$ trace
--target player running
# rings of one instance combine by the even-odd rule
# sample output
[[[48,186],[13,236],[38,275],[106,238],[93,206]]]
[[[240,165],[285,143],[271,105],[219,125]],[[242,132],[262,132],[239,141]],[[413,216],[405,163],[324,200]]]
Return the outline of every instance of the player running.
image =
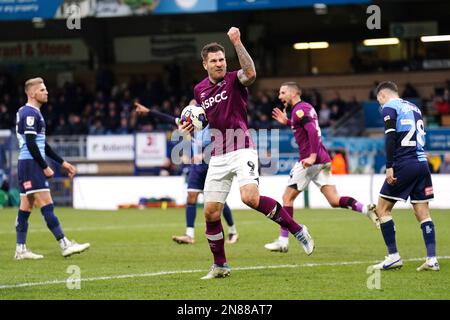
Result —
[[[272,113],[275,120],[282,124],[290,126],[294,132],[295,140],[299,147],[299,153],[300,161],[295,164],[290,173],[290,177],[283,196],[283,207],[292,217],[294,212],[293,207],[294,202],[298,195],[307,188],[311,181],[318,187],[329,203],[334,208],[340,207],[347,208],[360,213],[366,216],[374,222],[379,229],[379,223],[375,211],[375,204],[365,205],[351,197],[345,196],[341,197],[338,193],[331,174],[331,160],[327,150],[321,140],[321,131],[318,123],[317,114],[313,106],[308,103],[301,100],[301,91],[297,83],[293,82],[286,82],[281,85],[278,98],[283,104],[285,109],[292,108],[291,120],[279,108],[275,108]],[[289,243],[289,231],[281,226],[280,237],[272,243],[265,244],[265,248],[270,251],[287,252]]]
[[[241,41],[239,28],[231,27],[227,34],[235,49],[241,67],[239,71],[228,72],[224,47],[217,43],[211,43],[204,46],[201,53],[204,68],[207,72],[208,76],[194,87],[194,95],[196,102],[204,108],[210,125],[213,146],[204,190],[205,206],[204,211],[206,222],[206,235],[212,253],[214,257],[214,262],[209,273],[201,279],[227,277],[230,273],[230,268],[227,263],[224,247],[224,236],[220,217],[234,178],[237,175],[242,201],[248,206],[262,213],[269,218],[289,230],[303,246],[305,252],[309,255],[313,252],[314,243],[306,227],[295,222],[277,201],[269,197],[260,196],[258,186],[259,182],[258,163],[258,157],[248,127],[247,117],[248,91],[247,87],[253,83],[256,77],[256,71],[253,61]]]
[[[431,176],[428,165],[426,156],[423,148],[425,144],[425,131],[421,111],[416,105],[399,98],[397,84],[387,81],[379,84],[377,88],[377,99],[381,106],[385,127],[386,173],[386,179],[381,189],[377,207],[377,213],[381,223],[381,231],[388,250],[388,256],[380,263],[373,266],[374,269],[397,269],[402,267],[403,263],[396,246],[395,227],[391,214],[392,209],[398,200],[406,202],[409,197],[417,219],[421,226],[427,254],[426,261],[416,271],[428,270],[435,271],[440,270],[436,255],[435,227],[430,215],[428,202],[434,198]]]
[[[18,110],[16,128],[20,151],[18,159],[18,176],[20,192],[20,205],[16,222],[16,233],[17,241],[15,256],[15,260],[32,259],[42,259],[43,255],[32,253],[26,246],[26,242],[28,227],[28,220],[35,203],[39,206],[48,227],[59,243],[63,256],[67,257],[73,254],[82,252],[90,247],[90,243],[79,244],[66,238],[59,221],[54,212],[54,207],[47,179],[53,177],[54,173],[45,160],[46,155],[67,171],[70,178],[73,178],[76,173],[76,168],[56,154],[45,140],[45,122],[39,108],[48,101],[48,92],[42,78],[34,78],[25,81],[25,91],[28,98],[27,103]]]
[[[203,191],[208,168],[208,164],[204,160],[204,156],[202,151],[211,143],[211,138],[208,127],[203,130],[196,132],[192,142],[192,146],[193,156],[192,163],[189,168],[186,207],[186,231],[185,235],[173,236],[172,240],[180,244],[195,244],[195,230],[194,228],[197,210],[197,203],[199,194]],[[150,114],[168,123],[174,124],[181,127],[179,123],[179,118],[150,109],[136,102],[135,105],[137,114]],[[239,237],[233,218],[231,210],[225,202],[224,209],[224,217],[228,226],[228,239],[225,241],[230,244],[234,244],[238,241]],[[194,100],[189,104],[195,104]]]

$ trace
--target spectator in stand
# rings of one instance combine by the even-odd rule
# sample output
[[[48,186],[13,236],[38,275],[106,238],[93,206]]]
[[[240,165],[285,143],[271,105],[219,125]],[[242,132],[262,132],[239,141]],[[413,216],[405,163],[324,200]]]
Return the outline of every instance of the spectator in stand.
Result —
[[[130,90],[126,89],[124,92],[123,96],[120,100],[119,105],[120,105],[120,109],[128,113],[133,109],[132,104],[133,106],[133,99],[132,99]]]
[[[442,125],[442,118],[445,114],[446,115],[450,114],[450,105],[449,101],[445,101],[443,96],[441,95],[439,95],[434,97],[433,106],[436,111],[437,111],[439,119],[440,124]]]
[[[66,101],[64,94],[61,94],[58,98],[55,106],[55,110],[62,110],[66,111],[69,110],[69,107]]]
[[[120,125],[114,132],[114,134],[128,134],[132,133],[132,131],[128,123],[128,118],[124,117],[123,116],[120,120]]]
[[[444,90],[443,97],[445,101],[449,103],[450,101],[450,90],[449,88],[445,88]]]
[[[89,134],[92,135],[103,135],[107,132],[106,131],[102,122],[101,118],[96,118],[94,121],[93,125],[90,126],[89,130]]]
[[[379,84],[379,82],[377,81],[375,81],[372,88],[369,93],[369,100],[378,100],[376,99],[377,95],[377,88]]]
[[[92,122],[94,117],[94,113],[92,104],[91,103],[87,103],[85,106],[81,115],[83,123],[87,126],[89,127]]]
[[[319,116],[319,124],[321,128],[325,128],[330,126],[330,122],[331,110],[327,104],[326,103],[322,103],[318,116]]]
[[[419,98],[419,95],[417,91],[413,85],[411,83],[407,82],[405,85],[405,88],[402,94],[402,98],[404,99],[409,98]]]
[[[256,129],[268,129],[272,128],[271,122],[272,122],[271,118],[268,117],[265,113],[259,112],[257,114],[257,118],[253,123]]]
[[[341,116],[340,109],[339,111],[339,107],[337,104],[333,104],[331,105],[330,118],[329,116],[330,121],[329,121],[331,126],[334,126],[337,122]]]
[[[340,93],[336,90],[335,89],[333,98],[330,102],[329,100],[329,105],[337,105],[338,107],[339,115],[338,119],[339,118],[347,111],[347,105],[345,101],[341,98]]]
[[[162,102],[161,108],[161,112],[168,114],[173,114],[173,109],[170,100],[166,99]]]
[[[54,131],[58,123],[58,114],[54,108],[53,104],[49,103],[48,103],[41,108],[41,112],[45,120],[46,126],[46,134],[49,135],[53,134]]]
[[[268,121],[267,119],[265,122],[270,122],[272,117],[273,102],[271,100],[270,102],[270,97],[265,93],[261,91],[257,92],[257,96],[256,100],[254,104],[254,108],[257,115],[259,115],[258,118],[260,118],[262,114],[267,116]],[[262,119],[258,119],[259,121]]]
[[[441,165],[440,168],[440,173],[445,174],[450,174],[450,152],[446,152],[444,155],[444,160]]]
[[[11,117],[9,111],[8,113],[8,109],[5,104],[1,103],[0,106],[0,129],[11,129],[14,125]]]
[[[16,108],[14,101],[12,101],[11,95],[9,93],[5,93],[3,96],[2,101],[4,105],[8,108],[8,110],[16,110],[13,108]],[[15,111],[14,112],[14,118],[15,116]]]
[[[71,113],[69,116],[69,120],[70,134],[75,135],[85,135],[88,133],[88,129],[85,123],[81,121],[81,117],[77,114]]]
[[[67,124],[64,116],[62,115],[60,115],[58,119],[58,123],[54,131],[53,130],[53,135],[70,135],[71,133],[70,127]]]
[[[322,96],[318,90],[316,89],[312,89],[311,99],[311,103],[313,107],[317,108],[317,107],[322,105]]]
[[[331,170],[332,174],[348,174],[346,160],[341,152],[334,152],[332,153]]]
[[[357,100],[356,96],[352,96],[351,101],[350,100],[347,104],[347,108],[348,112],[354,112],[362,107],[360,103]]]
[[[119,115],[116,110],[116,106],[114,102],[109,102],[109,107],[108,116],[105,121],[105,125],[106,133],[108,134],[112,134],[117,130],[120,125],[120,120]]]

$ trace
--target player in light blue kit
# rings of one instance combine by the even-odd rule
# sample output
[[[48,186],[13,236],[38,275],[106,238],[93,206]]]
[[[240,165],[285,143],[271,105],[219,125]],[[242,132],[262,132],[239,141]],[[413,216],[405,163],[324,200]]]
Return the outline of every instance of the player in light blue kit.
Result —
[[[208,165],[205,161],[203,153],[204,148],[211,143],[211,136],[208,127],[203,130],[195,132],[192,144],[192,150],[193,154],[192,163],[189,168],[188,181],[188,191],[186,207],[186,231],[185,235],[173,236],[172,240],[180,244],[195,244],[195,231],[194,227],[195,223],[197,208],[197,204],[199,193],[203,192],[204,185],[208,169]],[[179,126],[179,118],[150,109],[136,102],[135,105],[137,114],[150,114],[166,122]],[[224,211],[224,217],[228,226],[228,239],[225,241],[230,244],[236,243],[239,237],[233,218],[231,210],[227,204],[225,204]],[[189,104],[195,104],[194,100]]]
[[[15,256],[15,260],[32,259],[42,259],[43,255],[35,254],[26,248],[26,242],[28,227],[28,220],[35,203],[39,206],[48,227],[59,243],[63,256],[67,257],[73,254],[82,252],[90,247],[90,243],[80,244],[68,240],[65,236],[58,219],[54,213],[54,207],[47,179],[51,178],[55,174],[45,160],[46,156],[58,163],[67,171],[71,179],[76,173],[75,167],[57,155],[45,141],[45,122],[40,110],[41,106],[48,101],[48,92],[42,78],[35,78],[25,81],[25,91],[29,101],[17,111],[16,128],[20,151],[18,159],[18,175],[20,194],[20,205],[16,223],[16,231],[17,241]]]
[[[434,198],[431,176],[423,147],[425,143],[425,130],[421,112],[419,108],[413,104],[400,98],[398,94],[398,89],[395,83],[387,81],[379,84],[377,88],[377,99],[382,108],[382,115],[385,123],[386,175],[386,180],[381,190],[377,207],[377,212],[381,225],[382,234],[389,253],[385,260],[373,266],[374,269],[397,269],[402,267],[403,263],[397,249],[395,235],[395,227],[391,212],[397,200],[406,202],[409,197],[417,219],[421,226],[427,253],[426,261],[416,271],[428,270],[435,271],[440,270],[436,255],[435,227],[430,216],[428,202]]]

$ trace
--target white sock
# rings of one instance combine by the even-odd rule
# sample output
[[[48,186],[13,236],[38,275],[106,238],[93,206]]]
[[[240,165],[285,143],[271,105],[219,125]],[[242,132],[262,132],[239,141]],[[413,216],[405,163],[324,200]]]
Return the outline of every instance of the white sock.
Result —
[[[287,237],[279,236],[278,241],[283,245],[287,245],[289,242],[289,238]]]
[[[428,264],[431,265],[433,265],[438,262],[437,261],[436,257],[427,257],[427,259],[426,259]]]
[[[70,244],[70,241],[65,237],[63,237],[63,238],[59,240],[60,247],[64,249],[65,248],[69,245],[67,244]]]
[[[229,226],[228,229],[228,233],[231,234],[237,234],[237,230],[235,225],[231,225],[233,226]]]
[[[400,256],[398,252],[397,253],[391,254],[389,254],[389,257],[394,260],[399,260],[400,258]]]
[[[195,234],[194,228],[192,227],[187,227],[186,230],[186,235],[187,235],[192,238],[194,238]]]
[[[368,206],[367,205],[363,205],[362,210],[362,212],[360,213],[367,215],[368,213]]]
[[[26,250],[26,245],[24,244],[16,244],[16,251],[21,252]]]

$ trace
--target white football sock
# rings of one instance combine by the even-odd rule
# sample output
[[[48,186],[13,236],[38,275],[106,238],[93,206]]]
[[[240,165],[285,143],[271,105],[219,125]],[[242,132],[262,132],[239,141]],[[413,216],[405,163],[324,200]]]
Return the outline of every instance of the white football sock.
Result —
[[[287,237],[279,236],[278,241],[283,245],[287,245],[289,242],[289,237]]]
[[[236,234],[237,232],[236,226],[234,225],[230,226],[228,228],[228,233],[231,234]]]
[[[187,227],[186,230],[186,235],[190,236],[188,237],[194,238],[195,232],[194,233],[194,228],[192,227]]]

